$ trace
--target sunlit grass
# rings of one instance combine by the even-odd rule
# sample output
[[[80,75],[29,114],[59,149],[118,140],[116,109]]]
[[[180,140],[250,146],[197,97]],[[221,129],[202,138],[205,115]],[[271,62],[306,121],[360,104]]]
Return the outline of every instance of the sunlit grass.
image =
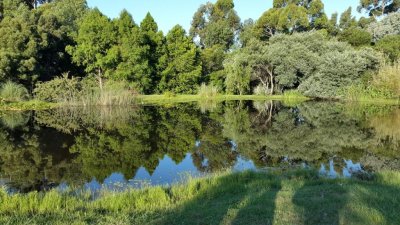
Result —
[[[136,97],[136,103],[143,104],[160,104],[177,103],[192,102],[201,101],[203,98],[199,95],[171,95],[173,96],[167,95],[140,95]],[[269,96],[255,95],[217,95],[214,97],[208,98],[208,100],[223,101],[230,101],[241,100],[245,101],[260,100],[284,100],[288,98],[283,95],[273,95]],[[307,98],[302,97],[306,100]]]
[[[400,175],[396,172],[385,172],[376,174],[373,180],[338,179],[332,180],[319,178],[314,171],[303,170],[292,172],[245,172],[237,173],[227,172],[203,178],[191,178],[187,182],[171,186],[160,186],[141,189],[130,189],[122,192],[102,191],[96,199],[90,192],[79,192],[72,190],[61,192],[54,190],[46,193],[14,194],[7,194],[5,189],[0,191],[0,224],[19,224],[23,221],[30,221],[30,224],[71,224],[71,220],[76,224],[258,224],[396,224],[400,219],[398,212],[400,208]]]

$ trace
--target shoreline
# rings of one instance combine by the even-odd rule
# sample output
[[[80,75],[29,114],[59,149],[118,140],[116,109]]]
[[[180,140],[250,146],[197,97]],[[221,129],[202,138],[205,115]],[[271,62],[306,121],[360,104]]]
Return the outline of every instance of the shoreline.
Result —
[[[354,100],[353,99],[335,98],[311,98],[303,96],[270,95],[269,96],[255,95],[219,95],[211,97],[205,97],[197,95],[177,95],[173,96],[159,95],[139,95],[133,97],[134,103],[130,105],[141,104],[171,104],[175,103],[198,102],[202,101],[207,102],[236,101],[245,101],[270,100],[294,102],[310,101],[314,100],[323,101],[336,101],[349,103],[366,104],[400,105],[400,99],[372,99],[366,98]],[[18,111],[41,110],[51,109],[60,107],[81,106],[85,106],[83,105],[75,104],[71,105],[60,103],[54,103],[35,100],[29,100],[31,101],[22,102],[0,103],[0,111]]]

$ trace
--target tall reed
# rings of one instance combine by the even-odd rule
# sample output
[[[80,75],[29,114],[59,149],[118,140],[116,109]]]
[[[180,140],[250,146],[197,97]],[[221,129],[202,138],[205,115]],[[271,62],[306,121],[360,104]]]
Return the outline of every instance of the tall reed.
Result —
[[[388,90],[393,93],[394,97],[400,97],[400,60],[392,64],[391,64],[384,62],[377,74],[373,75],[372,85],[376,87],[381,89]]]
[[[202,83],[200,87],[199,86],[198,95],[202,98],[216,98],[219,93],[219,88],[211,84],[207,85],[204,83]]]

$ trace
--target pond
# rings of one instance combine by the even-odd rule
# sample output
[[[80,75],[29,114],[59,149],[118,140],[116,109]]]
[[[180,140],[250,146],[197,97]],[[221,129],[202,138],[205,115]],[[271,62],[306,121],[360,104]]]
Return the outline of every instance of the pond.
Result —
[[[377,171],[382,170],[400,170],[400,107],[394,106],[366,105],[318,101],[301,102],[257,101],[229,101],[219,103],[215,102],[185,103],[164,106],[142,105],[128,107],[76,108],[62,108],[45,111],[17,112],[0,112],[0,186],[5,186],[12,191],[24,192],[48,190],[52,188],[83,187],[90,189],[110,188],[115,189],[133,186],[168,184],[181,181],[189,174],[194,176],[212,173],[224,170],[270,169],[295,166],[315,168],[330,176],[349,176],[353,170]]]

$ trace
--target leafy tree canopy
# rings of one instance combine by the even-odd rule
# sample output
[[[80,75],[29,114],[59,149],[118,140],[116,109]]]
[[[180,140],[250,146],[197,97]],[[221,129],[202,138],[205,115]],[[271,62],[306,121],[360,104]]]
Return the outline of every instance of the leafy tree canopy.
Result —
[[[358,8],[359,13],[360,12],[364,9],[366,13],[371,16],[379,16],[393,12],[397,12],[400,7],[400,1],[398,0],[360,0],[360,4]]]
[[[200,7],[194,15],[191,25],[190,34],[194,39],[199,41],[199,45],[206,48],[211,47],[214,45],[221,45],[228,49],[233,45],[235,40],[235,36],[240,28],[240,19],[234,9],[234,5],[233,0],[219,0],[214,4],[209,2],[205,5],[201,5]]]

